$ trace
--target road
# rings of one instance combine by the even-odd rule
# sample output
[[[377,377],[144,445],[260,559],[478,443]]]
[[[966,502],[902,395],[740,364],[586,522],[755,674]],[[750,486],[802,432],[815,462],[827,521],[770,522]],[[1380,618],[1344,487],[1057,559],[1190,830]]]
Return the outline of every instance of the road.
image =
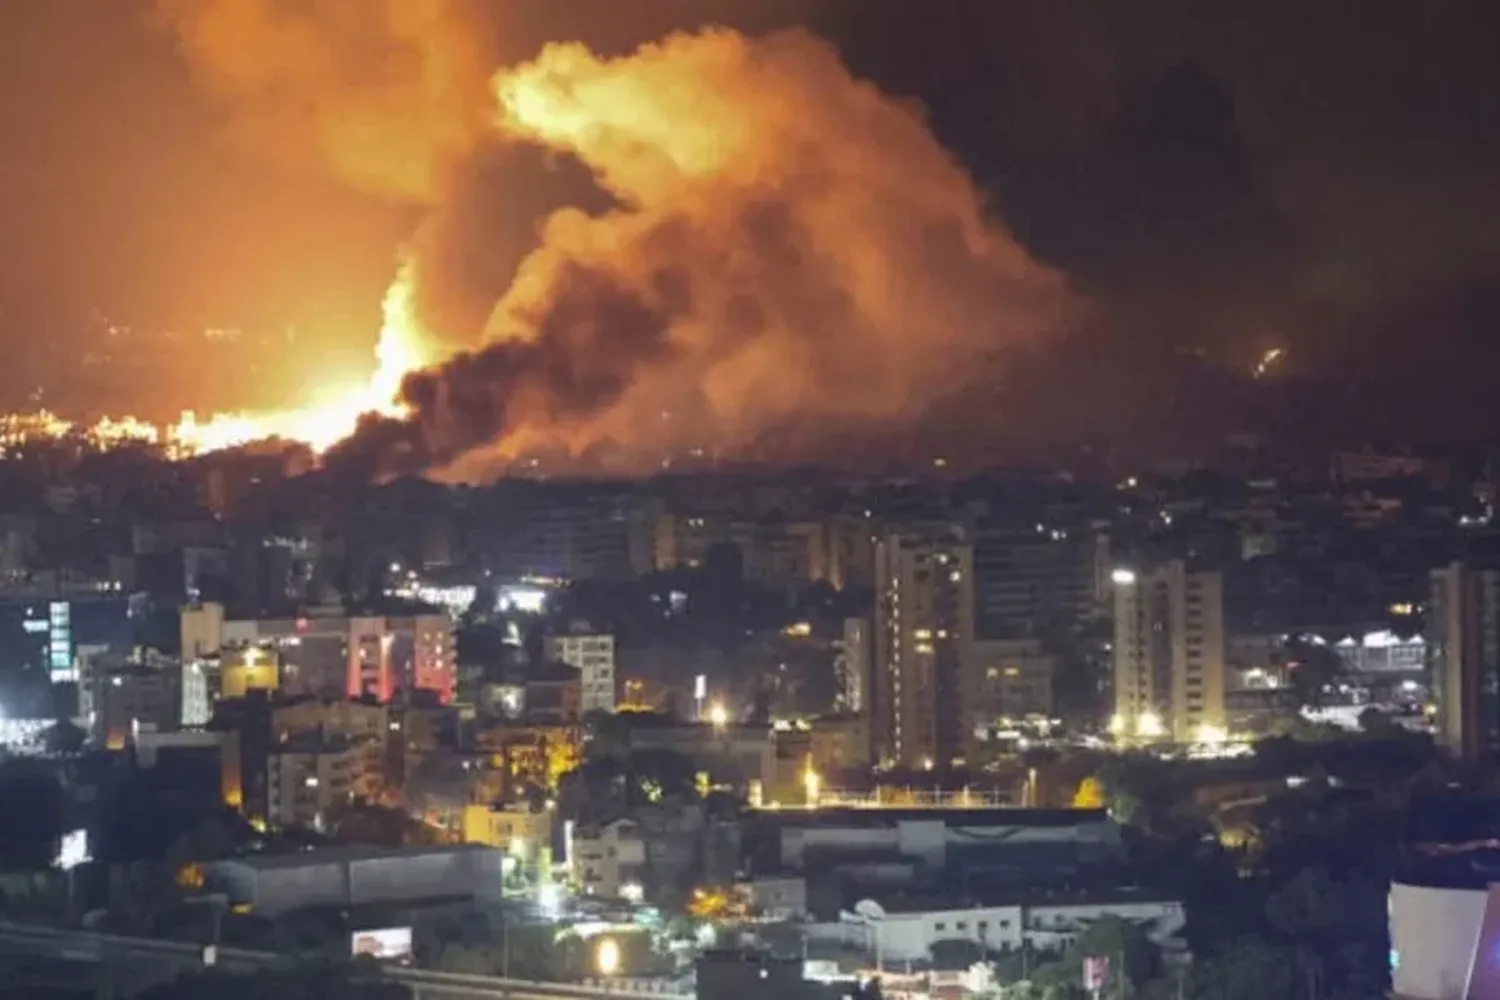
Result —
[[[70,978],[77,978],[79,966],[106,966],[139,980],[139,988],[170,979],[184,971],[204,966],[204,947],[185,943],[54,929],[0,922],[0,951],[40,964]],[[476,998],[508,998],[512,1000],[643,1000],[648,997],[664,1000],[686,1000],[684,994],[627,992],[564,984],[445,973],[392,967],[386,971],[389,978],[410,987],[415,1000],[472,1000]],[[214,955],[217,967],[235,970],[249,970],[281,960],[281,955],[220,946]]]

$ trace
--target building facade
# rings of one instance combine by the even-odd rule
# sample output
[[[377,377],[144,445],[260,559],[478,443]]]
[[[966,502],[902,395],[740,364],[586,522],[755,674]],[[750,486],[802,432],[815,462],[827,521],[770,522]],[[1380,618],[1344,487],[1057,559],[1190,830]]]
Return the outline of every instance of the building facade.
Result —
[[[340,608],[311,608],[291,618],[253,618],[229,616],[221,605],[203,604],[183,609],[181,629],[184,650],[201,657],[213,651],[259,648],[275,652],[280,661],[278,688],[292,695],[370,697],[386,703],[397,690],[434,692],[444,705],[453,699],[456,673],[453,620],[443,613],[377,614],[351,614]]]
[[[384,749],[381,741],[367,737],[352,738],[339,734],[315,732],[296,735],[278,743],[267,756],[267,822],[275,828],[329,829],[342,811],[358,799],[374,798],[382,786]]]
[[[594,632],[585,625],[580,625],[566,634],[553,636],[547,638],[546,649],[548,658],[566,663],[579,671],[580,705],[583,714],[593,711],[614,712],[616,707],[615,639],[611,634]]]
[[[1500,570],[1478,569],[1458,562],[1432,571],[1427,626],[1428,668],[1436,710],[1435,726],[1438,743],[1465,759],[1493,759],[1500,750]]]
[[[1210,741],[1222,737],[1226,723],[1224,700],[1225,670],[1222,582],[1219,573],[1190,571],[1182,561],[1175,560],[1151,571],[1116,570],[1114,574],[1115,612],[1113,657],[1115,705],[1111,727],[1119,737],[1144,741],[1169,740],[1184,743]]]
[[[1067,633],[1105,616],[1110,546],[1106,536],[1084,532],[1073,533],[1029,524],[1014,527],[982,526],[974,535],[976,634],[985,639],[1027,639]]]
[[[877,585],[872,688],[872,731],[878,762],[891,766],[930,769],[961,764],[974,737],[976,680],[972,656],[974,612],[973,550],[956,531],[940,529],[921,533],[889,533],[878,543],[875,556]]]
[[[981,676],[979,688],[979,709],[983,721],[1014,720],[1030,717],[1051,717],[1054,708],[1053,689],[1055,657],[1047,652],[1042,642],[1035,639],[994,639],[975,641],[974,659]]]

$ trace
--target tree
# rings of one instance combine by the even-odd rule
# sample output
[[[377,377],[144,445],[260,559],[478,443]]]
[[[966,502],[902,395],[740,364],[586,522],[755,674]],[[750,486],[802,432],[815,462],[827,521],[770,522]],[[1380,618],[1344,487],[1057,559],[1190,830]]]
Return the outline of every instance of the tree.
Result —
[[[1326,689],[1335,682],[1344,671],[1344,663],[1334,648],[1299,637],[1288,643],[1286,666],[1291,685],[1300,705],[1312,708],[1322,707]]]
[[[1196,961],[1190,969],[1176,974],[1170,973],[1159,980],[1152,992],[1159,997],[1189,996],[1199,1000],[1263,1000],[1267,997],[1293,997],[1306,994],[1297,978],[1295,961],[1288,949],[1271,944],[1259,937],[1246,936],[1236,939],[1219,952]]]
[[[1007,956],[1002,973],[1006,978],[1024,978],[1032,985],[1029,994],[1047,998],[1081,996],[1085,958],[1100,957],[1108,959],[1110,984],[1106,995],[1123,999],[1137,995],[1150,980],[1156,963],[1156,950],[1141,928],[1132,922],[1110,915],[1090,923],[1061,955],[1050,958],[1024,953],[1020,956],[1022,967],[1018,974],[1015,955]]]
[[[631,752],[627,765],[629,776],[627,783],[629,797],[648,800],[690,801],[696,798],[696,785],[697,765],[691,757],[678,751],[662,748],[647,748]]]
[[[38,762],[25,759],[13,759],[0,765],[0,829],[0,870],[34,870],[51,868],[65,831],[66,794],[59,779]]]

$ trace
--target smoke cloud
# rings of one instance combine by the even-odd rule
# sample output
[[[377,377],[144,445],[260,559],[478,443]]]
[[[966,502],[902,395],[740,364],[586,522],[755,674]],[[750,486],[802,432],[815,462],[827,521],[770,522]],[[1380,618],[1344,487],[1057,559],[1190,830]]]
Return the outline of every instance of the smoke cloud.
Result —
[[[537,60],[496,76],[504,133],[579,157],[620,207],[593,215],[567,208],[552,215],[488,320],[486,346],[407,380],[404,397],[412,409],[405,459],[419,466],[455,463],[454,475],[477,478],[530,450],[617,451],[637,465],[691,448],[733,454],[770,427],[790,421],[903,422],[958,386],[977,364],[1058,324],[1066,297],[1059,276],[1040,267],[986,215],[972,181],[931,136],[918,114],[850,76],[830,46],[800,31],[757,39],[716,31],[672,37],[621,59],[600,60],[580,45],[549,46]]]
[[[495,65],[480,4],[467,0],[155,0],[156,14],[174,34],[196,80],[228,110],[230,136],[248,151],[295,166],[331,170],[352,185],[377,196],[434,204],[442,198],[445,171],[485,135],[493,104],[485,84]]]
[[[404,380],[405,419],[371,418],[329,457],[356,460],[375,475],[432,470],[467,479],[492,477],[526,454],[585,455],[639,470],[688,450],[733,455],[781,426],[900,427],[1013,349],[1060,325],[1070,300],[1060,275],[1036,263],[986,211],[973,181],[931,134],[919,112],[850,75],[831,45],[795,28],[755,38],[725,29],[676,34],[617,58],[601,58],[579,43],[547,45],[534,60],[498,71],[464,0],[392,0],[356,5],[308,0],[287,6],[259,0],[158,0],[204,82],[232,104],[234,132],[264,150],[304,149],[350,182],[376,194],[428,204],[432,213],[408,247],[406,274],[424,342],[469,348]],[[477,167],[508,147],[578,164],[591,189],[536,223],[532,250],[492,255],[510,274],[487,273],[479,286],[455,278],[456,268],[484,256],[470,206],[498,201],[526,217],[534,203],[510,194],[506,172]],[[493,235],[496,243],[516,240],[513,224]]]

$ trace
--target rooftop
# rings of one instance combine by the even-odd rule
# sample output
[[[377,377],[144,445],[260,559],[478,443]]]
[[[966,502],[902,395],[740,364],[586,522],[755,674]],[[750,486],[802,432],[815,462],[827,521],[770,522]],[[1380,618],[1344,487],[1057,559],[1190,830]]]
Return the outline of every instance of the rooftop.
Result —
[[[944,806],[931,808],[911,807],[841,807],[808,809],[790,808],[757,811],[757,818],[769,820],[782,827],[849,826],[876,827],[916,821],[941,821],[949,827],[973,826],[1055,828],[1111,823],[1106,809],[1041,809],[981,807],[969,808]]]
[[[873,899],[887,914],[961,911],[986,908],[1013,907],[1052,907],[1118,905],[1132,903],[1181,903],[1169,891],[1139,886],[1112,886],[1088,888],[1046,888],[1028,887],[1006,888],[974,892],[933,890],[893,892],[886,894],[855,893],[861,899]],[[851,898],[845,901],[851,905],[860,900]]]
[[[395,860],[433,856],[498,854],[498,849],[478,844],[456,844],[448,845],[389,848],[367,845],[358,845],[323,847],[292,853],[262,854],[249,854],[228,860],[258,869],[266,870],[296,868],[315,865],[338,864],[383,860]]]

